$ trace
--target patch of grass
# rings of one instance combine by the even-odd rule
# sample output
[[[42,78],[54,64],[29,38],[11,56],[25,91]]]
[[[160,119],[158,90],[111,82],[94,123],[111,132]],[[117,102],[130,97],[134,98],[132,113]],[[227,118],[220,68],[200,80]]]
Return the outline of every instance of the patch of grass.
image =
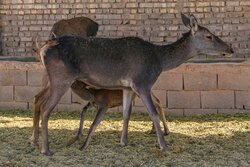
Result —
[[[53,113],[49,122],[49,133],[50,149],[55,154],[49,158],[40,154],[40,150],[32,148],[29,143],[29,139],[32,131],[32,115],[31,111],[13,110],[9,111],[0,111],[0,166],[129,166],[141,166],[145,167],[152,166],[250,166],[250,115],[244,114],[230,115],[218,115],[191,117],[184,117],[178,118],[172,117],[168,118],[171,134],[165,137],[169,147],[166,152],[161,152],[158,147],[156,135],[150,135],[146,133],[150,130],[152,124],[147,114],[141,113],[132,113],[129,126],[128,147],[121,147],[119,143],[122,129],[122,113],[107,113],[104,119],[98,127],[93,137],[89,147],[85,150],[81,151],[78,149],[85,138],[89,127],[95,115],[95,112],[88,112],[84,127],[84,134],[81,141],[74,144],[70,147],[66,147],[67,141],[76,134],[79,122],[80,112],[61,112]]]

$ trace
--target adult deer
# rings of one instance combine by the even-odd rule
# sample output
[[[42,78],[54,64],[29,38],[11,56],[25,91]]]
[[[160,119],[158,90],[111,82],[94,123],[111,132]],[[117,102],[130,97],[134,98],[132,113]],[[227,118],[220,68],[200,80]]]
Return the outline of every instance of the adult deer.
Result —
[[[116,90],[94,89],[89,89],[86,84],[80,81],[75,81],[71,87],[74,92],[84,100],[90,102],[85,106],[84,106],[82,111],[80,121],[80,125],[76,137],[68,143],[68,145],[80,139],[82,132],[84,117],[88,108],[94,107],[98,110],[102,110],[103,115],[107,109],[110,108],[122,105],[122,90]],[[83,37],[96,35],[98,28],[98,24],[92,20],[88,18],[84,17],[78,17],[73,19],[65,20],[61,20],[55,23],[52,28],[50,35],[50,39],[57,38],[66,35],[70,36],[74,35]],[[40,105],[44,102],[45,98],[44,97],[49,95],[46,93],[48,88],[46,87],[36,95],[34,99],[33,125],[33,133],[31,138],[32,142],[32,145],[37,145],[38,139],[38,129],[39,125]],[[164,133],[167,135],[169,131],[166,120],[164,111],[160,105],[159,99],[152,93],[153,100],[164,126]],[[89,143],[90,139],[101,120],[100,118],[100,114],[97,114],[95,119],[90,129],[85,143]],[[36,39],[36,43],[38,51],[39,54],[41,46],[39,44]],[[53,40],[47,42],[47,47],[53,44]],[[151,132],[154,132],[154,126],[152,126]],[[38,53],[38,59],[41,60],[40,56]],[[46,77],[47,83],[48,85],[48,78]],[[87,147],[87,144],[84,145]]]
[[[50,155],[48,140],[48,120],[51,112],[65,92],[68,90],[72,83],[78,80],[96,88],[115,89],[123,89],[123,130],[121,140],[122,147],[127,144],[127,133],[130,114],[131,102],[135,93],[140,97],[147,109],[155,127],[161,151],[166,149],[166,144],[159,122],[159,118],[151,97],[151,89],[161,72],[175,68],[194,56],[201,54],[225,55],[233,53],[232,48],[204,27],[200,26],[194,16],[189,17],[183,14],[182,15],[183,24],[191,30],[184,34],[182,38],[170,45],[156,45],[136,37],[128,37],[115,39],[101,38],[64,37],[52,40],[49,45],[44,45],[41,49],[40,54],[49,76],[49,86],[46,92],[47,96],[41,96],[45,99],[41,105],[42,127],[42,143],[41,154]]]

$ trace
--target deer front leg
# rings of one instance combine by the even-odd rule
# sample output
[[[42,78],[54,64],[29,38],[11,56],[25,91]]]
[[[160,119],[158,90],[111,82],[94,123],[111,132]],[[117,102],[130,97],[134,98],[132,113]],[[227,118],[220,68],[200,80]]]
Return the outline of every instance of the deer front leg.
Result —
[[[84,106],[81,114],[80,122],[77,134],[76,135],[76,136],[68,141],[67,146],[69,146],[76,142],[78,140],[80,140],[82,133],[83,129],[83,125],[86,114],[86,113],[88,109],[91,105],[90,101],[88,104]]]
[[[152,100],[151,96],[150,91],[143,91],[139,92],[139,95],[142,101],[146,107],[149,113],[150,117],[154,124],[154,128],[155,127],[158,140],[159,145],[161,150],[164,151],[166,148],[166,144],[163,133],[162,133],[160,125],[160,121],[155,107]]]
[[[134,97],[135,94],[134,93],[132,90],[124,89],[123,92],[123,126],[121,138],[121,146],[125,146],[127,145],[127,141],[128,127],[130,116],[131,115],[132,101]]]

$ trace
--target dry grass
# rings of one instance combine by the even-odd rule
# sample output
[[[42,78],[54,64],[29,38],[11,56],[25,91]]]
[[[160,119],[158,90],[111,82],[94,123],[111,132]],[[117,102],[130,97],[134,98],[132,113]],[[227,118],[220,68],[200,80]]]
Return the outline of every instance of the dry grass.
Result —
[[[169,150],[163,153],[159,151],[155,135],[150,135],[146,133],[152,126],[147,114],[137,113],[132,114],[129,130],[128,147],[121,148],[119,144],[122,122],[122,117],[121,113],[107,113],[104,120],[98,128],[92,140],[88,149],[83,151],[79,151],[79,142],[67,148],[65,145],[69,138],[75,135],[79,120],[79,112],[69,113],[64,112],[52,114],[49,124],[49,129],[50,149],[55,154],[49,158],[40,154],[38,149],[33,149],[29,144],[28,140],[31,134],[32,128],[32,124],[31,111],[0,111],[0,166],[97,166],[146,166],[144,167],[153,166],[250,166],[250,115],[216,116],[187,117],[181,118],[170,118],[169,125],[171,134],[165,138],[169,146]],[[85,125],[88,129],[95,113],[89,112]],[[86,128],[81,143],[86,136]]]

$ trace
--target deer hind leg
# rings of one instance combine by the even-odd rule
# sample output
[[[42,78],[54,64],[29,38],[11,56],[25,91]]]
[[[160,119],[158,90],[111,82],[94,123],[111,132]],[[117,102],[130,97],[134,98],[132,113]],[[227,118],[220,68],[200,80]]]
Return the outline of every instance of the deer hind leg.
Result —
[[[42,103],[43,103],[45,99],[48,95],[48,89],[47,87],[45,88],[38,93],[34,98],[34,102],[33,115],[33,130],[31,138],[30,136],[31,144],[32,146],[37,147],[38,147],[39,132],[39,128],[40,112],[40,107]]]
[[[55,78],[57,79],[56,81],[52,81],[49,87],[50,95],[44,102],[41,106],[41,110],[42,126],[42,142],[41,153],[47,155],[51,155],[51,153],[49,149],[48,136],[48,123],[49,117],[51,112],[57,104],[61,98],[69,88],[74,79],[72,78],[68,78],[62,75],[61,74],[60,78]]]
[[[91,108],[91,103],[89,102],[88,101],[87,105],[84,106],[81,113],[80,122],[78,130],[76,136],[68,141],[67,146],[69,146],[76,142],[77,141],[79,141],[81,137],[83,129],[83,125],[86,114],[87,111],[90,106]]]
[[[164,128],[164,135],[168,135],[170,131],[169,130],[166,119],[165,114],[165,112],[162,107],[160,103],[160,101],[152,92],[152,96],[153,102],[156,108],[159,115],[161,121],[162,121]],[[154,123],[152,126],[152,129],[150,133],[153,134],[151,133],[155,133]]]
[[[142,101],[147,109],[149,113],[150,117],[154,124],[154,126],[156,130],[157,137],[160,148],[162,151],[166,149],[166,143],[160,126],[160,122],[158,114],[152,100],[150,89],[144,89],[142,88],[137,91],[137,92]]]
[[[93,134],[94,134],[95,130],[101,121],[108,108],[106,107],[100,107],[96,115],[95,119],[92,124],[88,132],[88,133],[87,137],[85,141],[80,148],[80,150],[85,149],[88,147],[90,141]]]
[[[121,138],[121,146],[125,146],[127,145],[127,141],[128,127],[130,116],[131,115],[132,101],[135,95],[135,94],[132,90],[124,89],[123,92],[123,126]]]

